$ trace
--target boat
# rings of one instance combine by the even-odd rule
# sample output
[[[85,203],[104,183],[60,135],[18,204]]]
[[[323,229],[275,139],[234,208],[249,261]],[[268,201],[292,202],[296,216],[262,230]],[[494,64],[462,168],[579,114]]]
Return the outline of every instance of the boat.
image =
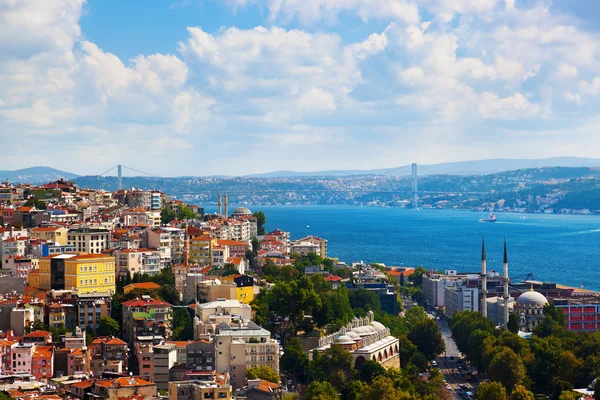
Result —
[[[527,218],[524,216],[520,216],[520,220],[524,220]]]
[[[306,228],[310,228],[310,225],[307,225]]]
[[[487,219],[486,219],[482,217],[480,218],[479,222],[496,222],[496,217],[494,213],[490,213]]]

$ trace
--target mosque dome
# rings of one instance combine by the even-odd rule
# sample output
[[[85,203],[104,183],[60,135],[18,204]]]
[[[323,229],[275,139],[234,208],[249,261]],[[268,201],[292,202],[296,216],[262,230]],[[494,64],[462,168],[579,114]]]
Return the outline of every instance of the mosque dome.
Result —
[[[239,207],[234,210],[232,215],[237,216],[253,215],[252,214],[252,213],[248,208],[244,207]]]
[[[377,321],[375,321],[371,324],[378,332],[386,329],[384,325]]]
[[[345,345],[350,344],[354,344],[354,340],[349,336],[345,335],[340,335],[336,340],[337,343],[340,344]]]
[[[548,302],[545,296],[538,292],[532,290],[527,292],[523,293],[518,297],[516,301],[516,305],[522,307],[538,307],[540,308],[549,303]]]
[[[355,328],[352,330],[359,335],[362,336],[363,336],[370,333],[365,329],[365,327],[364,326],[360,326]]]
[[[360,338],[359,334],[354,331],[350,331],[346,333],[347,336],[355,340],[361,339]]]
[[[366,325],[368,326],[365,326],[365,331],[368,333],[376,333],[377,331],[378,330],[374,327],[370,325]]]

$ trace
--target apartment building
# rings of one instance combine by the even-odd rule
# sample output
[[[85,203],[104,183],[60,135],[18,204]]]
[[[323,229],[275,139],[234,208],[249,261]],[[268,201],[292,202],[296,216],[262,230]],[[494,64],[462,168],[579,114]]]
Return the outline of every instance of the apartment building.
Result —
[[[45,257],[40,260],[39,265],[39,288],[45,290],[52,290],[77,289],[78,294],[93,293],[107,293],[111,294],[115,292],[115,261],[114,257],[101,254],[88,254],[81,253],[77,254],[63,254]]]
[[[154,275],[160,273],[161,267],[161,259],[159,250],[146,248],[139,248],[135,249],[120,249],[114,251],[114,255],[116,264],[117,274],[123,276],[128,274],[132,275],[136,273],[145,273],[149,275]]]
[[[67,240],[67,244],[75,247],[77,252],[82,252],[94,254],[99,254],[104,250],[110,248],[110,233],[108,229],[102,228],[81,227],[68,230]]]
[[[138,336],[152,335],[160,335],[166,339],[170,338],[172,331],[172,305],[163,301],[153,299],[148,296],[143,296],[142,299],[138,299],[125,302],[122,305],[123,309],[122,314],[122,332],[123,336],[129,343],[133,343]]]
[[[67,245],[67,237],[68,229],[64,227],[56,226],[51,226],[49,227],[37,227],[30,230],[30,237],[45,241],[47,242],[56,243],[60,245]]]

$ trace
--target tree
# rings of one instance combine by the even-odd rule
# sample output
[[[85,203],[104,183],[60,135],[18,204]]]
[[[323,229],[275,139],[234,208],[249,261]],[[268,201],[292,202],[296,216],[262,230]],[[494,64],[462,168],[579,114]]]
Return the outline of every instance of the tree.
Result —
[[[284,353],[280,360],[280,369],[288,375],[293,377],[294,382],[306,383],[306,367],[308,366],[309,360],[308,355],[303,351],[301,343],[299,339],[293,337],[288,340],[286,344]]]
[[[522,382],[526,375],[526,369],[520,357],[512,350],[506,347],[495,355],[489,367],[489,375],[491,380],[500,382],[509,394],[510,394],[515,386],[516,385]]]
[[[233,275],[238,273],[238,270],[235,264],[230,263],[226,263],[224,266],[224,270],[222,274],[222,276],[226,277],[227,276]]]
[[[166,302],[171,304],[176,305],[180,304],[180,295],[176,288],[172,285],[168,284],[163,284],[158,292],[158,297]]]
[[[120,331],[120,325],[116,320],[109,316],[105,316],[100,319],[98,330],[98,334],[101,336],[113,336],[117,335]]]
[[[93,335],[88,331],[86,331],[85,334],[86,340],[86,344],[89,346],[94,340],[95,339]]]
[[[521,385],[516,385],[511,394],[509,398],[509,400],[534,400],[534,394],[526,389],[525,386]]]
[[[246,379],[261,379],[266,380],[273,383],[280,384],[280,379],[279,374],[267,365],[262,365],[253,367],[246,370]]]
[[[422,286],[423,275],[427,273],[427,271],[424,267],[420,266],[419,266],[410,274],[408,278],[409,282],[413,283],[414,286]]]
[[[558,400],[580,400],[581,396],[581,394],[570,390],[565,390],[567,391],[563,391],[558,398]]]
[[[372,384],[364,387],[360,394],[360,399],[369,400],[395,400],[409,399],[414,398],[399,388],[395,387],[393,380],[385,376],[379,376],[374,379]]]
[[[306,392],[304,396],[304,400],[338,400],[338,394],[334,387],[328,382],[313,381],[308,387]]]
[[[423,372],[425,371],[427,367],[428,361],[427,357],[421,352],[420,351],[416,351],[412,356],[410,360],[410,364],[411,363],[419,370],[417,371]]]
[[[29,323],[26,328],[26,333],[29,333],[40,330],[43,331],[48,331],[48,327],[45,325],[43,321],[39,319],[35,319],[34,321],[29,322]]]
[[[508,319],[507,327],[508,331],[509,331],[513,333],[517,333],[519,328],[518,323],[519,325],[518,317],[515,313],[511,313],[509,316],[509,321]]]
[[[372,360],[368,360],[360,366],[359,373],[359,379],[367,383],[367,384],[371,384],[374,379],[385,374],[385,368],[380,365],[377,361]]]
[[[407,337],[417,348],[421,352],[425,355],[428,361],[435,359],[440,354],[445,351],[445,344],[438,325],[434,320],[428,318],[426,320],[417,322],[410,330]]]
[[[490,382],[488,383],[481,383],[477,390],[477,400],[506,400],[507,398],[506,390],[502,384],[498,382]]]
[[[415,325],[416,323],[424,321],[429,319],[423,307],[419,306],[411,306],[405,313],[405,317],[407,324],[411,327]]]
[[[559,400],[559,399],[564,392],[568,392],[572,390],[573,389],[573,385],[569,382],[560,380],[559,379],[555,379],[552,384],[553,388],[552,392],[550,395],[550,399],[553,400]]]
[[[257,211],[253,213],[253,215],[257,221],[257,234],[260,235],[265,235],[266,233],[264,226],[266,222],[266,218],[265,214],[261,211]]]
[[[368,290],[361,288],[349,292],[349,297],[350,303],[353,309],[360,309],[365,312],[372,311],[380,311],[380,302],[378,294],[373,291]]]
[[[173,339],[182,341],[189,340],[193,340],[193,322],[187,307],[180,307],[174,309],[173,316]]]
[[[329,377],[329,381],[338,391],[342,392],[350,388],[349,386],[354,378],[355,372],[353,368],[353,358],[351,353],[346,350],[340,345],[335,343],[321,355],[317,352],[313,352],[313,359],[309,364],[308,372],[310,380],[320,380],[325,377]]]
[[[600,400],[600,378],[596,378],[596,381],[594,385],[594,400]]]

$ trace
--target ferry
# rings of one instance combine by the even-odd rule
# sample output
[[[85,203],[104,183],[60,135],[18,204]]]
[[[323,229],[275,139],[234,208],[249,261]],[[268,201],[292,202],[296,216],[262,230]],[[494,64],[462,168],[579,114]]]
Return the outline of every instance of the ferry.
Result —
[[[494,213],[490,213],[487,219],[486,219],[482,217],[480,218],[479,222],[496,222],[496,217]]]

